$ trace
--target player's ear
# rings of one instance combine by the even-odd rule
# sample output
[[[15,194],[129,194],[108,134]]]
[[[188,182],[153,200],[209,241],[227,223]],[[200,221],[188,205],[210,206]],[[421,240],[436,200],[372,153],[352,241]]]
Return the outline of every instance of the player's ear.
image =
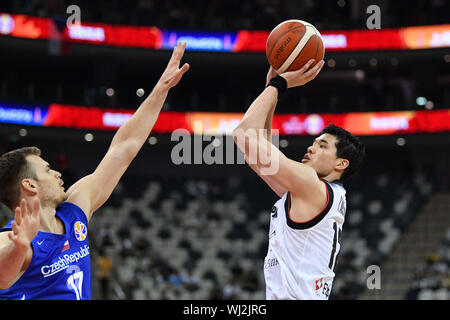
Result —
[[[36,195],[37,193],[37,185],[36,181],[32,179],[26,178],[27,179],[22,179],[21,184],[21,188],[26,194],[31,195]]]
[[[341,170],[345,170],[349,165],[349,161],[347,159],[339,158],[337,160],[336,169]]]

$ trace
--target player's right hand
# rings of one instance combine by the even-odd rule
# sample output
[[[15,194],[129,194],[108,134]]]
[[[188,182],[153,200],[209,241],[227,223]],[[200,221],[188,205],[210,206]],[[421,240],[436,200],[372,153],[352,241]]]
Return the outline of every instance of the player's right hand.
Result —
[[[314,59],[311,59],[301,68],[299,70],[286,72],[280,75],[287,81],[287,87],[290,88],[304,85],[314,79],[318,75],[324,64],[323,60],[319,61],[313,68],[309,69],[313,62],[314,64]]]
[[[12,228],[12,232],[8,234],[9,239],[17,245],[22,246],[29,246],[31,242],[37,234],[40,226],[40,200],[36,197],[32,202],[32,206],[31,212],[29,212],[25,199],[22,199],[19,206],[15,208],[15,220],[11,223]]]
[[[190,67],[188,63],[184,63],[180,69],[180,63],[185,51],[186,45],[185,41],[184,43],[178,42],[174,49],[170,60],[168,64],[159,81],[158,82],[169,89],[177,85],[180,80],[184,74],[188,71]]]

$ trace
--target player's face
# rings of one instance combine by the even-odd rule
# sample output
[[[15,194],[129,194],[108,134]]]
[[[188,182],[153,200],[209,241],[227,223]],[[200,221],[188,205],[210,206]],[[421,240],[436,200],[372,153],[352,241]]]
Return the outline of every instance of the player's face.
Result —
[[[63,181],[59,172],[51,169],[49,164],[39,156],[31,155],[27,157],[28,161],[34,169],[36,174],[37,179],[38,192],[39,198],[42,204],[45,205],[57,206],[61,203],[66,200],[66,196],[63,185]]]
[[[336,146],[337,138],[333,135],[327,134],[323,134],[315,139],[312,145],[307,148],[307,152],[303,157],[301,161],[302,163],[311,167],[316,171],[319,177],[324,177],[329,175],[334,170],[338,163],[337,152]]]

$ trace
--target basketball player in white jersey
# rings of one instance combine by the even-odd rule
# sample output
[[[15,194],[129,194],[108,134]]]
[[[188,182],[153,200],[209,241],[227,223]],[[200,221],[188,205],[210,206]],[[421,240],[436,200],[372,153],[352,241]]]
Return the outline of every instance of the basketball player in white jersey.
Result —
[[[315,78],[323,66],[323,60],[309,70],[314,60],[310,60],[306,65],[299,70],[278,75],[270,68],[265,89],[254,101],[233,133],[236,144],[245,154],[245,159],[250,166],[271,188],[280,198],[272,208],[270,215],[269,246],[267,255],[264,262],[264,270],[266,286],[266,299],[322,299],[326,300],[330,296],[337,256],[340,248],[339,241],[345,216],[346,206],[345,190],[342,181],[356,172],[359,168],[364,157],[365,149],[359,139],[347,131],[332,124],[326,127],[307,150],[300,162],[287,158],[271,141],[272,120],[279,95],[289,88],[303,85]],[[266,155],[270,160],[270,167],[275,161],[277,170],[268,170],[268,161],[262,161],[262,155]],[[256,155],[252,154],[252,150],[259,150]]]

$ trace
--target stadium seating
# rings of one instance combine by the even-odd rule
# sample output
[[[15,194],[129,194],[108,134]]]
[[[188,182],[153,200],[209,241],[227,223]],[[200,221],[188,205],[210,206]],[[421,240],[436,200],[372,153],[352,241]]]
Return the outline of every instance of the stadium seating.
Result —
[[[405,296],[405,299],[414,300],[450,300],[450,276],[449,272],[450,262],[450,228],[448,228],[445,237],[442,241],[441,245],[435,253],[430,253],[427,259],[421,265],[417,267],[416,272],[411,282],[410,287]]]

